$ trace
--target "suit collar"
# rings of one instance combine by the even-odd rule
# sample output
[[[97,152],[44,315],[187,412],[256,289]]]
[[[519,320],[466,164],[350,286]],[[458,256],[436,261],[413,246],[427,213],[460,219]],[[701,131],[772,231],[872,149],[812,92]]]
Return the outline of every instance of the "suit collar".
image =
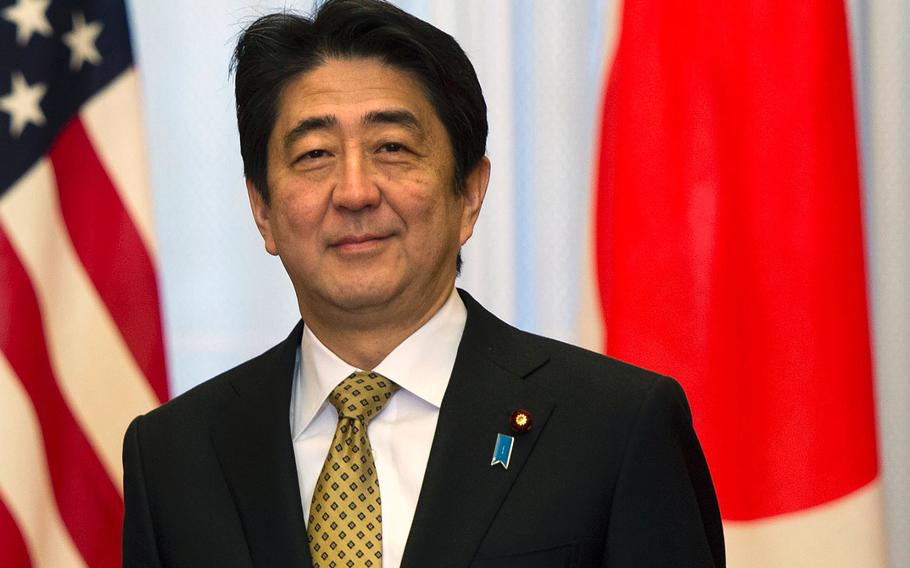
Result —
[[[459,291],[469,314],[451,379],[444,397],[417,507],[402,562],[402,567],[443,566],[466,566],[475,554],[487,530],[531,452],[552,411],[553,403],[524,378],[548,362],[548,355],[532,348],[525,336],[496,318],[484,309],[465,292]],[[490,465],[497,433],[514,435],[515,442],[508,470]],[[519,407],[531,411],[534,421],[531,431],[520,435],[512,432],[509,425],[510,414]]]
[[[402,388],[438,409],[441,404],[452,370],[466,321],[466,307],[453,286],[450,296],[440,309],[424,324],[398,345],[374,369],[358,369],[347,363],[325,346],[308,327],[304,326],[300,348],[300,365],[294,378],[292,418],[292,436],[295,441],[316,417],[328,396],[342,378],[357,370],[373,370],[394,380]]]
[[[402,561],[402,567],[467,566],[549,419],[554,404],[524,378],[548,363],[548,355],[534,349],[526,336],[494,317],[465,292],[458,290],[467,309],[467,322],[449,384],[445,393],[417,507]],[[243,525],[254,565],[311,567],[289,423],[290,398],[296,355],[302,332],[302,321],[285,341],[250,363],[229,382],[236,396],[225,408],[221,419],[211,427],[212,440]],[[511,434],[508,416],[519,407],[532,412],[534,427],[526,434],[517,434],[508,470],[490,464],[497,433]]]
[[[290,435],[289,415],[291,387],[296,355],[302,330],[301,322],[287,339],[265,354],[253,360],[229,383],[236,396],[224,409],[222,418],[211,427],[212,440],[244,528],[253,564],[264,566],[311,566],[292,443]]]

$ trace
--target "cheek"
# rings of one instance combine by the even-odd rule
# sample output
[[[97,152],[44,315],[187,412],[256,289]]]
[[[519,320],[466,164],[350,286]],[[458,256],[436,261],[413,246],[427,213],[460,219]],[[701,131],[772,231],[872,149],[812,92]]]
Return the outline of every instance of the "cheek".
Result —
[[[383,192],[383,199],[392,211],[407,225],[412,228],[416,226],[431,222],[438,205],[431,189],[427,187],[422,178],[418,181],[416,178],[412,178],[403,183],[399,179],[397,184],[387,186]]]
[[[315,242],[320,228],[323,208],[314,200],[304,198],[299,195],[293,198],[289,198],[282,201],[278,221],[277,233],[279,240],[284,241],[296,247],[305,246],[310,241]]]
[[[419,202],[420,209],[419,213],[421,240],[420,246],[433,255],[442,254],[452,247],[456,247],[460,244],[461,222],[461,210],[458,206],[458,202],[448,196],[440,198],[425,199]]]

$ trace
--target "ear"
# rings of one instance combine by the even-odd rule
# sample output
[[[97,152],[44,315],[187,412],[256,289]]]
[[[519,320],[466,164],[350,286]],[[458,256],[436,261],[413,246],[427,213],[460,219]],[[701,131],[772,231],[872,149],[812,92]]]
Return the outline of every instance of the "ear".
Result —
[[[481,209],[486,192],[490,176],[491,164],[487,156],[483,156],[479,162],[468,175],[465,180],[461,196],[463,206],[460,239],[463,246],[473,234],[473,230]]]
[[[278,255],[278,248],[272,232],[271,221],[271,212],[270,207],[252,182],[247,178],[246,185],[251,209],[255,222],[264,241],[265,247],[268,253],[274,256]]]

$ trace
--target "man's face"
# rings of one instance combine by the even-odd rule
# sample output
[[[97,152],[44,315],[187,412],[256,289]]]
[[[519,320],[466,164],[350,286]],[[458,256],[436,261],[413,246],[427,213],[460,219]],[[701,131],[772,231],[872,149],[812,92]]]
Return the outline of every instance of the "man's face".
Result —
[[[303,317],[336,317],[347,314],[418,320],[451,291],[455,276],[455,259],[460,247],[471,235],[485,191],[490,165],[486,159],[468,175],[464,191],[457,197],[454,190],[454,160],[446,131],[419,84],[412,76],[372,59],[332,60],[292,81],[282,93],[274,127],[269,140],[268,175],[270,202],[267,206],[248,183],[253,212],[269,253],[279,255],[294,284]]]

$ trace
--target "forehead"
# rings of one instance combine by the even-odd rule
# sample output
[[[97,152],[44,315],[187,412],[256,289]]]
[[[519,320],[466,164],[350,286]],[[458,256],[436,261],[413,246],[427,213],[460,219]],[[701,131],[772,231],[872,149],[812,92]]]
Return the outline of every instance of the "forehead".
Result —
[[[376,59],[330,59],[318,67],[292,79],[282,92],[279,102],[274,134],[281,135],[301,121],[315,117],[332,117],[343,125],[349,121],[359,121],[364,116],[372,112],[397,109],[411,112],[417,119],[419,128],[432,128],[432,122],[441,124],[420,82],[407,72],[387,65]]]

